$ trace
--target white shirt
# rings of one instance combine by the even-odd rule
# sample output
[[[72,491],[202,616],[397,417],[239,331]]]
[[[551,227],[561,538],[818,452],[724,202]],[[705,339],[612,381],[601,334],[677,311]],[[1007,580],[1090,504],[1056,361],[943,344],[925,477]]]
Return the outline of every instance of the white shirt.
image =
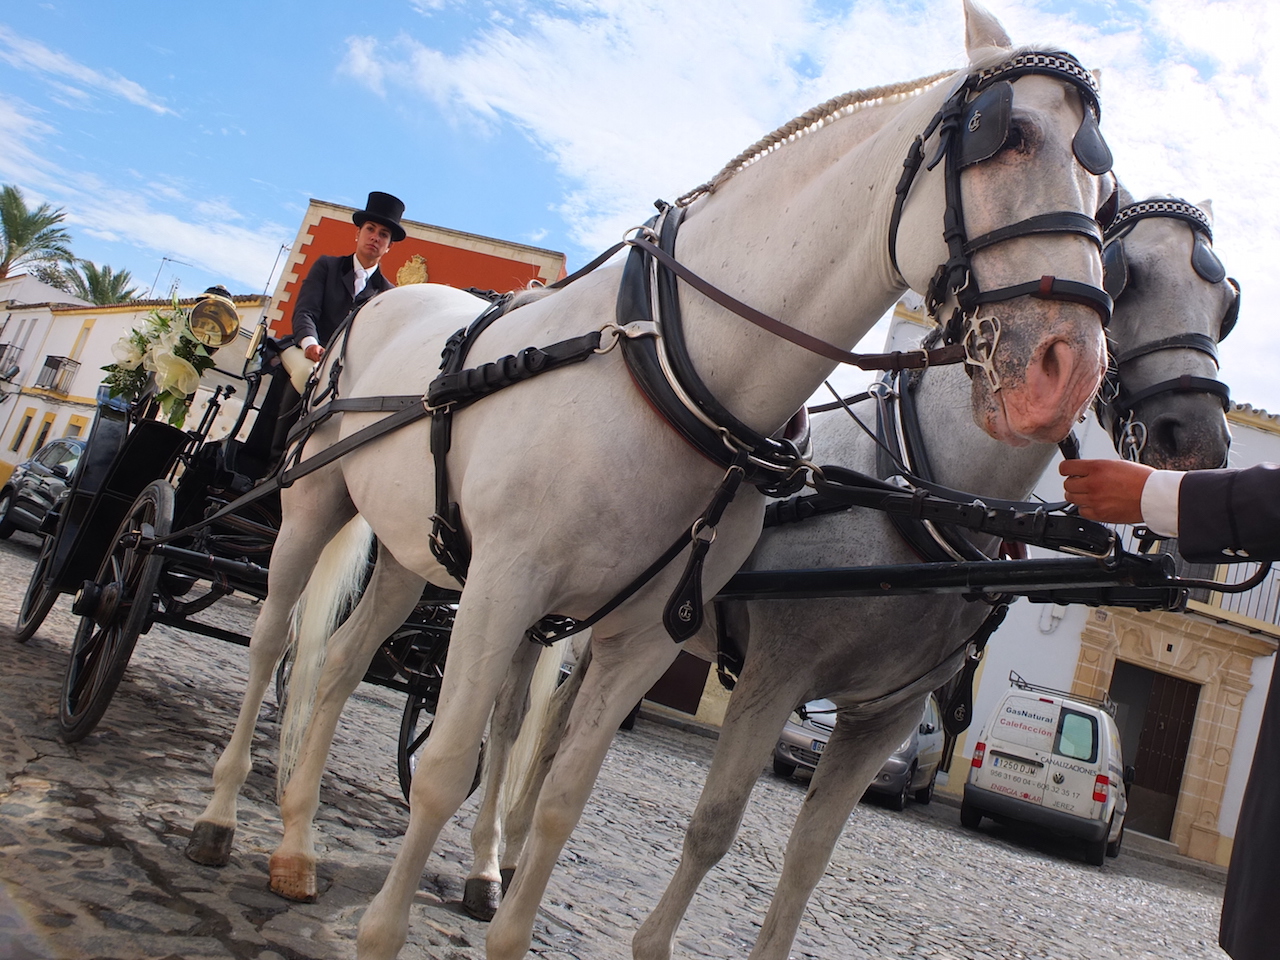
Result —
[[[367,269],[361,264],[357,256],[353,253],[352,260],[354,267],[354,296],[358,297],[365,287],[371,274],[377,269],[377,263],[373,268]],[[306,335],[298,344],[304,351],[311,345],[320,343],[316,337]]]
[[[1141,494],[1140,506],[1144,524],[1155,533],[1168,537],[1177,537],[1179,532],[1178,521],[1178,507],[1181,481],[1184,475],[1183,471],[1155,470],[1147,479]]]

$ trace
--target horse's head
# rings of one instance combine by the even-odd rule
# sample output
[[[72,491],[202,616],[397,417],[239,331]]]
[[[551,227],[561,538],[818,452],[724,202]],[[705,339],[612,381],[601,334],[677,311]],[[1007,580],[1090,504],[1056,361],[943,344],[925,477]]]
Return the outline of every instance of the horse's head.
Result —
[[[1102,289],[1101,232],[1094,219],[1110,193],[1110,154],[1098,129],[1098,97],[1093,77],[1068,55],[1051,51],[1014,51],[996,20],[965,0],[971,67],[928,129],[919,150],[928,171],[911,190],[945,203],[947,259],[938,267],[936,212],[931,223],[922,203],[905,202],[894,252],[902,275],[917,289],[928,279],[926,301],[934,315],[946,323],[948,340],[966,345],[975,420],[991,437],[1016,446],[1061,440],[1087,408],[1105,369],[1104,330],[1111,302]]]
[[[1217,380],[1217,343],[1231,331],[1239,309],[1239,287],[1229,278],[1212,248],[1211,209],[1207,200],[1196,206],[1175,198],[1155,198],[1139,203],[1126,202],[1106,233],[1105,264],[1106,288],[1116,303],[1110,331],[1112,363],[1095,409],[1122,456],[1159,468],[1184,470],[1216,467],[1225,463],[1230,437],[1224,413],[1229,395],[1226,386]]]

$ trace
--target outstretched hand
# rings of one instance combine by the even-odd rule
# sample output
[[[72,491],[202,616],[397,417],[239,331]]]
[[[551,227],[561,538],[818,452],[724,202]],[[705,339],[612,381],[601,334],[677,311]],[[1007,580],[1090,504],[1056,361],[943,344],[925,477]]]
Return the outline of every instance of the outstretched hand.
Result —
[[[1059,465],[1059,472],[1067,478],[1064,482],[1065,498],[1078,506],[1080,514],[1088,519],[1111,523],[1141,523],[1143,519],[1141,509],[1142,492],[1148,477],[1154,471],[1151,467],[1127,461],[1105,459],[1101,460],[1066,460]]]

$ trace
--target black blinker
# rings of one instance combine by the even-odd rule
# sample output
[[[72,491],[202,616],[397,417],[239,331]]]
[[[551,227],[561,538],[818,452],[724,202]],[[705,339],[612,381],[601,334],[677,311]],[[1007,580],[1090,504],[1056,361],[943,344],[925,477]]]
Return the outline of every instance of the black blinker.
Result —
[[[1196,232],[1191,260],[1193,267],[1198,275],[1207,282],[1215,284],[1222,281],[1226,276],[1224,267],[1204,236]]]
[[[1119,207],[1119,190],[1114,188],[1108,198],[1099,209],[1095,215],[1095,219],[1105,232],[1117,215]]]
[[[1112,154],[1103,137],[1094,114],[1086,105],[1083,120],[1073,140],[1073,150],[1077,159],[1088,172],[1099,176],[1111,170],[1113,162]]]
[[[1218,337],[1218,342],[1224,341],[1236,324],[1239,316],[1241,294],[1239,284],[1232,278],[1227,279],[1236,292],[1228,309],[1221,322]]]
[[[1129,271],[1122,241],[1117,240],[1106,246],[1103,254],[1104,290],[1114,301],[1118,300],[1121,294],[1127,287],[1129,280]]]
[[[1012,83],[1005,81],[1000,81],[991,85],[969,104],[963,116],[960,134],[960,141],[956,167],[960,169],[991,158],[1005,145],[1009,133],[1013,95]]]

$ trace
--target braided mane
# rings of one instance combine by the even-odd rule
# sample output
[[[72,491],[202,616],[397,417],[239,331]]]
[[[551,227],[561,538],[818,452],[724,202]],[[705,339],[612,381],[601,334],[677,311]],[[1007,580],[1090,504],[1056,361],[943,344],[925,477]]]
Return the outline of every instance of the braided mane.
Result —
[[[830,99],[806,111],[756,142],[728,162],[714,177],[678,198],[676,206],[686,206],[702,196],[710,194],[738,172],[782,146],[833,121],[862,109],[903,100],[921,93],[954,74],[954,69],[934,74],[923,78],[849,92]]]

